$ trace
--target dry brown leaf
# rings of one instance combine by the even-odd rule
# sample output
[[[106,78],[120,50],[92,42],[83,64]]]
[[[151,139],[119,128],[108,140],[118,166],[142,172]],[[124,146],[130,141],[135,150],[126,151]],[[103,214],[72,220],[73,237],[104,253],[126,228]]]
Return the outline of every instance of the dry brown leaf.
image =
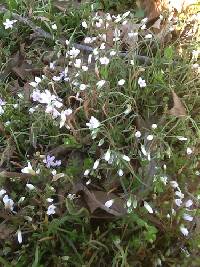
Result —
[[[170,114],[177,117],[182,117],[187,115],[186,110],[181,100],[174,91],[172,91],[172,95],[174,104],[173,108],[169,111]]]
[[[12,138],[10,137],[7,141],[6,147],[1,155],[0,166],[1,168],[4,165],[8,165],[15,151],[15,146]]]
[[[146,17],[148,17],[149,20],[153,20],[157,18],[161,13],[162,11],[167,10],[169,11],[173,8],[179,12],[180,12],[183,10],[184,10],[191,5],[196,3],[199,1],[197,0],[176,0],[172,1],[166,0],[138,0],[137,2],[139,6],[143,9],[144,9]]]
[[[152,28],[160,30],[161,26],[162,19],[161,21],[160,17],[159,19],[155,21],[155,23],[151,26]]]
[[[115,194],[112,193],[108,194],[107,192],[99,191],[89,191],[87,187],[80,183],[78,184],[76,184],[74,188],[74,193],[82,192],[84,195],[85,202],[86,202],[92,214],[95,210],[96,210],[100,208],[108,213],[118,217],[123,215],[126,214],[125,204],[124,201]],[[113,198],[114,202],[113,205],[109,208],[105,206],[105,203]]]
[[[5,223],[1,223],[0,226],[0,240],[7,240],[11,239],[11,234],[12,234],[14,230],[8,227],[9,226]]]

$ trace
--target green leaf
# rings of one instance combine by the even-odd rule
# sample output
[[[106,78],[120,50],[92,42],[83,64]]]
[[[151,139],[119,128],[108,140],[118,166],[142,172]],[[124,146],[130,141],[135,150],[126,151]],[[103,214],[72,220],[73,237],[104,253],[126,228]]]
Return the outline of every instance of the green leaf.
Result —
[[[64,143],[66,147],[71,148],[81,148],[82,146],[81,144],[76,141],[75,137],[71,135],[67,135],[67,137],[63,139],[63,143]]]
[[[137,9],[135,13],[135,17],[140,18],[144,18],[145,17],[144,10],[142,9]]]
[[[16,10],[18,6],[18,4],[16,0],[7,0],[7,5],[8,3],[9,10]]]
[[[169,60],[172,60],[174,56],[174,51],[172,47],[170,46],[166,48],[165,47],[164,53],[164,57]]]

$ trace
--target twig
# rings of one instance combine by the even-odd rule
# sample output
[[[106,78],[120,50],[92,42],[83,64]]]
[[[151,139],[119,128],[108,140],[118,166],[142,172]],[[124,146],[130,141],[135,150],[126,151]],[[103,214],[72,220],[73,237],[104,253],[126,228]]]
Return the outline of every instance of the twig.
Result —
[[[46,39],[48,39],[54,41],[55,41],[50,33],[47,32],[42,29],[34,24],[34,23],[27,18],[21,16],[16,13],[12,13],[12,17],[22,23],[28,26],[32,29],[35,34]],[[147,56],[135,55],[134,58],[142,64],[146,65],[150,65],[152,60],[148,57]],[[93,52],[93,48],[82,44],[74,43],[74,47],[78,49],[87,53],[91,53]],[[0,13],[4,13],[9,11],[3,6],[0,6]],[[128,52],[119,52],[119,55],[122,57],[126,57],[128,56]],[[59,39],[60,43],[64,45],[65,43],[65,41],[61,39]]]
[[[1,171],[0,173],[0,177],[7,178],[18,178],[25,179],[29,179],[33,177],[33,175],[26,173],[28,174],[22,173],[13,172]]]

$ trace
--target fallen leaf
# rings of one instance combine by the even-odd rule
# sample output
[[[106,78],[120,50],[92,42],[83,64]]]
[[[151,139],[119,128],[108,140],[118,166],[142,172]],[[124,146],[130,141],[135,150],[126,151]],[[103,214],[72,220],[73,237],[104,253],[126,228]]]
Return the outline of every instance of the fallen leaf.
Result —
[[[172,91],[172,95],[174,104],[173,108],[169,111],[170,114],[177,117],[182,117],[187,115],[186,110],[181,100],[174,91]]]
[[[123,215],[126,214],[125,203],[120,197],[115,194],[111,193],[107,194],[109,193],[102,191],[89,191],[87,187],[80,183],[79,183],[75,185],[74,189],[74,193],[82,192],[84,197],[84,199],[89,208],[91,212],[92,213],[98,209],[100,208],[108,213],[118,217]],[[106,207],[105,203],[113,198],[114,201],[111,207],[110,208]]]
[[[7,141],[6,147],[5,148],[2,154],[1,153],[0,167],[3,167],[4,165],[8,165],[15,151],[15,146],[12,138],[10,137]]]
[[[1,223],[0,226],[0,240],[7,240],[11,239],[11,235],[14,231],[14,230],[8,227],[7,223]]]

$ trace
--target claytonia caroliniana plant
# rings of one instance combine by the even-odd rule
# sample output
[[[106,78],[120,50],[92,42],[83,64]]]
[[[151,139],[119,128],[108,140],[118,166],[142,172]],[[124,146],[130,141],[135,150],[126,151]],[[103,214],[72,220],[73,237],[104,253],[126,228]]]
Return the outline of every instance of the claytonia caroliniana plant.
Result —
[[[47,11],[47,5],[39,6],[33,11],[35,23],[38,15],[42,11],[44,23],[37,23],[41,28],[47,25],[53,38],[48,44],[49,52],[39,38],[27,43],[30,38],[28,31],[21,31],[21,22],[15,25],[15,21],[2,22],[3,29],[17,27],[17,31],[4,31],[6,38],[2,38],[2,57],[4,65],[19,45],[19,40],[25,40],[25,61],[33,66],[33,70],[40,68],[44,75],[36,76],[20,78],[16,92],[12,92],[13,82],[18,74],[11,72],[1,84],[0,113],[1,122],[0,126],[1,172],[0,207],[8,218],[6,227],[13,230],[12,238],[6,237],[6,246],[3,251],[9,262],[14,262],[17,266],[38,264],[51,266],[58,265],[81,266],[86,264],[108,266],[124,265],[131,266],[135,263],[142,266],[147,262],[153,266],[176,264],[181,265],[182,252],[180,246],[193,256],[192,247],[199,198],[197,190],[190,187],[190,180],[197,187],[200,171],[198,163],[198,131],[199,119],[194,111],[198,110],[198,86],[197,77],[199,66],[197,61],[199,53],[197,45],[192,44],[184,59],[180,58],[174,44],[169,47],[156,41],[157,34],[152,32],[146,17],[139,22],[137,14],[129,12],[115,14],[122,4],[115,9],[116,1],[112,1],[114,14],[98,11],[96,1],[94,5],[63,13],[58,10],[55,18],[53,9]],[[171,114],[168,100],[172,98],[171,88],[176,91],[177,97],[183,99],[188,114],[183,119]],[[16,13],[28,14],[26,10],[16,8]],[[151,57],[150,63],[146,64],[146,57]],[[168,20],[167,15],[163,15],[163,22]],[[11,246],[12,239],[19,245]],[[171,64],[175,55],[176,65]],[[141,257],[141,249],[146,258]],[[64,33],[68,39],[63,41]],[[82,51],[83,47],[87,49],[86,53]],[[131,49],[129,54],[129,40]],[[186,262],[185,266],[192,266]]]

